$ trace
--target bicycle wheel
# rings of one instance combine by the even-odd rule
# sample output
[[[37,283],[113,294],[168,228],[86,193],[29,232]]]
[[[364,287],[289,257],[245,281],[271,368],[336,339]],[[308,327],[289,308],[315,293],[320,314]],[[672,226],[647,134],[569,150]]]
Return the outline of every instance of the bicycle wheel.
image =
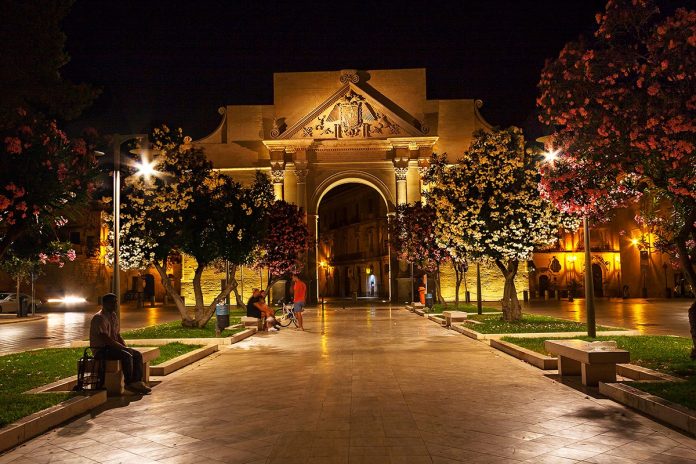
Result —
[[[282,327],[287,327],[294,319],[289,313],[284,311],[283,308],[278,308],[275,312],[275,317]]]

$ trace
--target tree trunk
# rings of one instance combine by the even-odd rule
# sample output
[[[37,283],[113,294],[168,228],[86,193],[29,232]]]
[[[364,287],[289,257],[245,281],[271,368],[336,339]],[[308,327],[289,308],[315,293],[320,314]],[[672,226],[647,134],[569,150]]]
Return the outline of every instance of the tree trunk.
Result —
[[[192,321],[186,309],[185,303],[180,295],[176,292],[170,279],[166,273],[166,259],[161,264],[155,261],[154,266],[160,276],[163,285],[168,294],[173,300],[181,316],[183,325],[186,325],[185,321]]]
[[[505,278],[504,291],[502,302],[503,319],[506,321],[515,321],[521,319],[521,306],[517,297],[515,284],[514,280],[518,269],[519,262],[516,260],[509,260],[507,268],[500,260],[494,261]]]
[[[195,299],[195,317],[195,322],[196,326],[201,327],[200,320],[204,312],[204,305],[203,294],[202,290],[201,283],[202,274],[206,266],[198,264],[194,273],[194,277],[192,281]]]
[[[196,318],[195,322],[197,327],[205,327],[212,317],[215,311],[217,303],[224,301],[229,294],[234,290],[236,290],[238,283],[234,277],[236,274],[236,267],[234,264],[230,270],[230,280],[227,284],[206,308],[203,303],[202,290],[200,286],[200,277],[197,285],[196,282],[196,276],[199,270],[197,269],[194,278],[194,293],[200,292],[201,298],[201,308],[199,311],[197,302],[196,314]],[[196,287],[198,285],[198,290]]]
[[[238,308],[244,308],[246,305],[242,299],[242,298],[238,290],[238,287],[235,287],[233,291],[235,298],[236,304]]]
[[[453,263],[453,267],[455,272],[455,308],[458,309],[459,305],[459,293],[461,281],[461,273],[458,265]]]
[[[438,262],[436,269],[435,282],[436,298],[438,303],[442,304],[446,304],[443,297],[442,296],[441,292],[440,277],[440,265]]]
[[[696,220],[696,211],[688,216],[682,229],[675,240],[679,256],[680,265],[687,281],[690,285],[692,290],[696,291],[696,272],[687,247],[687,242],[689,239],[689,235],[693,229],[693,225]],[[691,358],[696,360],[696,301],[694,301],[688,311],[690,331],[692,338],[692,345]]]
[[[179,311],[182,318],[182,324],[186,326],[187,325],[185,321],[190,321],[189,325],[190,327],[193,322],[186,310],[185,304],[182,298],[175,290],[169,277],[166,273],[166,259],[161,264],[155,261],[154,266],[160,276],[163,285],[167,293],[174,301],[176,306]]]

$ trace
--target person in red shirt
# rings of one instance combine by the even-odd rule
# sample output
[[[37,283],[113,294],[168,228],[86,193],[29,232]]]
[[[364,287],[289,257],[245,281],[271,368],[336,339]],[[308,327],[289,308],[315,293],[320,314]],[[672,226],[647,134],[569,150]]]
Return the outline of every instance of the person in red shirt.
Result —
[[[299,325],[300,330],[304,331],[303,320],[303,314],[306,298],[306,284],[301,280],[297,274],[293,274],[292,279],[294,283],[293,288],[293,299],[294,305],[293,310],[296,318]]]

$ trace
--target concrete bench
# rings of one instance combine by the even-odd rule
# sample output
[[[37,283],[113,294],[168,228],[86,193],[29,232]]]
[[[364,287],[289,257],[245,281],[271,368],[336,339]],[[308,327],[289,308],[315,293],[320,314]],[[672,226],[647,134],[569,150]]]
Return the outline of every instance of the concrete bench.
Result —
[[[123,395],[125,391],[124,377],[120,360],[107,360],[105,366],[105,379],[104,386],[109,396]],[[150,373],[150,362],[160,356],[160,350],[158,347],[131,347],[141,352],[143,359],[143,364],[144,382],[148,384]]]
[[[264,320],[260,318],[244,316],[241,317],[241,322],[245,328],[256,328],[258,332],[264,330]]]
[[[558,355],[558,370],[560,376],[581,376],[582,384],[588,386],[597,386],[599,382],[616,382],[616,364],[621,363],[629,363],[631,354],[625,350],[617,349],[615,343],[599,342],[589,342],[581,340],[545,340],[544,345],[547,352]]]
[[[445,326],[451,327],[453,322],[465,322],[467,318],[467,313],[460,311],[443,311],[442,314],[445,320]]]

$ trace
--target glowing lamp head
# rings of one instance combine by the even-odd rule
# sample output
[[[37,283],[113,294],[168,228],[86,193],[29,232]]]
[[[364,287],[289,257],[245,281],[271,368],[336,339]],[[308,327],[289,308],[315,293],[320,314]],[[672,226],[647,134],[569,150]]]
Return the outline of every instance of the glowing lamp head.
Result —
[[[554,150],[552,151],[547,151],[543,153],[543,154],[545,161],[550,163],[556,160],[558,157],[559,150]]]
[[[633,237],[630,241],[632,245],[637,246],[639,241],[638,239],[634,238]]]
[[[138,163],[136,163],[136,174],[147,179],[154,175],[155,175],[159,172],[155,170],[156,162],[154,161],[150,161],[144,158]]]

